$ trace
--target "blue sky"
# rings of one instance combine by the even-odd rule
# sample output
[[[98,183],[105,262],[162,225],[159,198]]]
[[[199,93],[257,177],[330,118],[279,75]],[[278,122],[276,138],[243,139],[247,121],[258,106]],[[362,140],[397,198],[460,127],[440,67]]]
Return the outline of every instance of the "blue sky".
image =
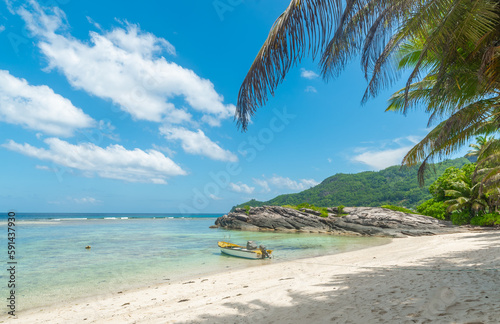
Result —
[[[0,4],[0,40],[2,51],[0,62],[0,157],[2,161],[0,203],[4,208],[28,212],[174,212],[225,213],[234,205],[250,199],[266,200],[282,193],[298,192],[315,185],[333,174],[377,170],[399,163],[410,146],[426,134],[427,116],[421,112],[411,112],[406,116],[384,112],[387,98],[403,84],[397,84],[362,106],[360,102],[366,85],[358,60],[348,66],[340,78],[326,83],[318,76],[317,65],[308,58],[292,70],[265,107],[260,108],[245,134],[238,130],[233,117],[239,87],[275,19],[288,6],[288,1],[169,1],[140,3],[133,1],[81,1],[61,0],[30,2],[6,0]]]

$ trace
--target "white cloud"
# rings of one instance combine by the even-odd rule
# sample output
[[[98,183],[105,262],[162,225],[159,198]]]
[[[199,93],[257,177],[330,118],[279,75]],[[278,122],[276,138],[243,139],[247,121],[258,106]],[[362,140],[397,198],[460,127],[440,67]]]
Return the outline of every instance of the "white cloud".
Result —
[[[76,203],[79,204],[95,204],[100,202],[102,202],[92,197],[84,197],[82,198],[72,198],[71,200]]]
[[[221,200],[224,199],[213,194],[210,194],[209,197],[213,200]]]
[[[251,187],[246,184],[239,182],[237,183],[229,183],[229,189],[235,192],[242,193],[250,194],[254,192],[255,187]]]
[[[330,163],[332,163],[332,159],[331,158],[327,158],[327,161]]]
[[[302,179],[298,181],[293,180],[287,177],[283,177],[274,175],[274,176],[266,180],[270,183],[274,185],[279,188],[284,188],[292,190],[304,190],[316,185],[319,184],[319,183],[312,179]]]
[[[319,184],[320,183],[313,179],[301,179],[300,181],[300,185],[305,187],[303,188],[305,189],[309,189],[307,188],[313,187]]]
[[[82,171],[87,176],[93,176],[97,173],[98,177],[116,179],[132,182],[141,182],[165,184],[168,176],[186,175],[185,171],[170,159],[166,157],[161,153],[155,150],[144,151],[139,149],[127,150],[122,146],[118,145],[111,145],[106,148],[102,148],[90,143],[85,143],[74,145],[56,138],[48,138],[43,141],[50,147],[47,149],[34,147],[28,144],[20,144],[10,140],[2,146],[8,149],[25,155],[43,160],[50,161],[61,166]]]
[[[168,147],[164,146],[156,145],[157,144],[152,144],[152,146],[154,149],[164,153],[171,158],[175,156],[176,152]]]
[[[0,33],[4,31],[5,30],[5,26],[1,25],[0,26]]]
[[[300,191],[308,189],[311,187],[315,186],[319,183],[313,179],[301,179],[297,181],[291,179],[287,177],[283,177],[275,175],[273,177],[269,178],[264,177],[264,179],[252,179],[255,183],[262,187],[262,192],[267,192],[271,191],[271,186],[275,187],[279,189],[287,189],[296,191]]]
[[[301,77],[308,79],[313,79],[318,77],[320,76],[313,71],[304,69],[305,68],[301,68]]]
[[[260,190],[265,193],[270,192],[271,190],[267,181],[266,180],[253,178],[252,180],[263,189]]]
[[[406,139],[407,140],[413,144],[414,144],[414,145],[419,143],[422,139],[422,137],[421,136],[417,136],[409,135],[411,136],[407,136]]]
[[[353,157],[353,161],[360,162],[365,164],[371,167],[375,170],[379,170],[384,169],[390,166],[400,164],[403,158],[406,154],[413,146],[406,146],[399,148],[395,149],[377,150],[373,150],[362,153]]]
[[[17,78],[11,75],[8,71],[0,70],[0,121],[18,125],[28,129],[41,131],[47,134],[67,137],[72,136],[75,130],[95,126],[95,121],[80,109],[76,107],[67,99],[55,93],[52,89],[45,85],[39,86],[29,85],[26,80]]]
[[[303,91],[308,92],[317,93],[317,91],[315,87],[311,86],[307,86],[305,90]]]
[[[364,163],[369,166],[374,170],[380,170],[395,165],[399,165],[410,149],[422,139],[422,136],[410,135],[408,136],[400,137],[390,140],[386,140],[378,142],[378,147],[375,148],[371,147],[358,147],[353,149],[353,152],[357,154],[352,159],[352,161]],[[365,142],[368,144],[376,144],[373,142]]]
[[[36,169],[48,171],[51,170],[48,166],[40,165],[36,165],[35,167]]]
[[[96,28],[100,30],[102,30],[102,27],[99,25],[101,24],[99,24],[90,17],[88,16],[86,16],[88,22]]]
[[[217,144],[212,141],[206,136],[202,130],[198,129],[197,132],[191,131],[181,127],[162,126],[159,131],[169,140],[181,140],[181,145],[184,151],[190,154],[201,155],[206,156],[214,160],[227,161],[234,162],[238,161],[237,156],[229,151],[223,149]]]
[[[192,122],[194,112],[202,115],[201,120],[213,126],[220,125],[220,120],[233,116],[236,107],[231,104],[223,104],[224,97],[217,93],[211,81],[200,77],[193,71],[182,67],[159,56],[165,51],[175,56],[175,48],[169,42],[150,33],[141,31],[139,26],[125,23],[125,28],[116,28],[108,32],[90,32],[90,42],[83,42],[67,34],[68,27],[64,12],[56,7],[46,11],[32,1],[32,9],[19,9],[18,12],[25,21],[29,30],[40,40],[38,46],[49,62],[48,70],[57,69],[64,74],[72,86],[104,99],[110,100],[124,111],[130,113],[133,118],[158,122],[165,121],[172,123]],[[184,102],[180,108],[172,102],[178,98],[182,98]],[[182,107],[187,106],[190,111]]]

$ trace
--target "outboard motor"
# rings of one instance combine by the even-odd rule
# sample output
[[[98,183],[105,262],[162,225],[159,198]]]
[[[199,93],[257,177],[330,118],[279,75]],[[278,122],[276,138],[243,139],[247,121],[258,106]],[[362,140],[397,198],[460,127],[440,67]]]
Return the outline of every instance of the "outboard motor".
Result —
[[[247,250],[256,250],[258,248],[254,241],[248,241],[246,247]]]
[[[270,258],[270,256],[268,252],[267,251],[266,246],[262,245],[260,245],[259,248],[261,252],[262,258],[262,259],[266,258]]]

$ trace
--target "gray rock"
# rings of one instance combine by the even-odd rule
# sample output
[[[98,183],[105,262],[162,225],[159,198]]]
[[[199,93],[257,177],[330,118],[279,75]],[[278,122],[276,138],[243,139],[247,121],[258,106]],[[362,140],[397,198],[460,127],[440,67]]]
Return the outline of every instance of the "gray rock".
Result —
[[[400,212],[378,207],[344,207],[345,216],[337,217],[338,208],[328,208],[329,217],[319,217],[321,213],[310,209],[297,210],[276,206],[264,206],[262,207],[251,207],[248,216],[242,208],[216,219],[215,225],[227,229],[308,232],[330,233],[338,235],[352,235],[396,237],[430,235],[462,231],[463,229],[448,222],[425,216]]]
[[[300,211],[310,214],[318,216],[322,215],[321,214],[321,212],[306,208],[301,208]]]

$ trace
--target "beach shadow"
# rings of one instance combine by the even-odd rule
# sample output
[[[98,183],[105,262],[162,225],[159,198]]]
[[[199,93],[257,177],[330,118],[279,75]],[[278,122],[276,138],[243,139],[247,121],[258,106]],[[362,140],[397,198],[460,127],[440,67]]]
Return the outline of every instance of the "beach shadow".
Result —
[[[302,285],[301,280],[304,275],[300,273],[284,273],[285,278],[263,291],[262,295],[246,303],[238,302],[238,295],[230,296],[224,306],[231,309],[232,315],[203,314],[188,323],[381,323],[495,323],[500,317],[500,310],[497,306],[500,302],[500,232],[495,231],[473,236],[474,240],[485,241],[480,248],[473,251],[451,253],[445,256],[426,259],[413,267],[394,266],[383,268],[364,268],[346,267],[341,274],[331,276],[323,283],[311,287]],[[307,273],[314,274],[314,270],[331,270],[338,272],[340,266],[324,264],[316,265],[310,264]]]

